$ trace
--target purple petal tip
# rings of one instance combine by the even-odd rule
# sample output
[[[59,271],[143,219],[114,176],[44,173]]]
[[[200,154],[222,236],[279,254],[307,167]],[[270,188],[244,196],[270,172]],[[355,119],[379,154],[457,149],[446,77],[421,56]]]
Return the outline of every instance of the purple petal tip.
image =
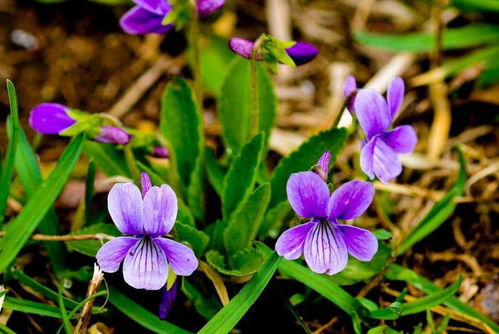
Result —
[[[55,103],[42,103],[31,110],[29,121],[30,126],[36,131],[43,134],[57,134],[68,128],[77,122],[68,115],[69,109],[63,105]]]
[[[229,48],[235,53],[244,58],[249,59],[251,58],[252,50],[253,50],[254,42],[242,38],[234,37],[229,40]]]
[[[295,45],[285,50],[288,54],[293,60],[297,66],[302,65],[311,61],[317,56],[319,52],[318,48],[313,45],[306,43],[301,42],[297,42]]]
[[[105,125],[101,127],[99,135],[94,138],[95,141],[103,143],[116,144],[127,144],[130,140],[132,136],[124,130],[117,127],[109,126]]]
[[[141,175],[141,181],[142,197],[145,197],[146,194],[152,186],[151,180],[147,172],[142,172]]]
[[[154,147],[152,153],[151,151],[152,156],[159,158],[168,158],[169,156],[169,152],[167,148],[163,146],[159,145],[158,145]]]
[[[197,5],[198,14],[200,18],[206,17],[212,14],[220,9],[224,6],[224,0],[198,0]]]

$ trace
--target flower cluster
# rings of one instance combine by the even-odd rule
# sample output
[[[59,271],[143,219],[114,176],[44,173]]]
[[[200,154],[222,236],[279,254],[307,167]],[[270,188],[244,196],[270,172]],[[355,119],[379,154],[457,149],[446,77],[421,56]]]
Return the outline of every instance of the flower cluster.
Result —
[[[170,185],[152,186],[148,174],[142,173],[142,192],[132,183],[123,183],[115,184],[108,195],[108,209],[111,217],[120,232],[127,235],[113,239],[102,246],[96,256],[98,264],[104,272],[112,273],[117,271],[123,261],[123,278],[131,286],[138,289],[157,290],[164,286],[168,277],[168,266],[176,275],[189,276],[199,265],[192,249],[178,242],[163,237],[171,231],[176,219],[178,207],[176,195]]]

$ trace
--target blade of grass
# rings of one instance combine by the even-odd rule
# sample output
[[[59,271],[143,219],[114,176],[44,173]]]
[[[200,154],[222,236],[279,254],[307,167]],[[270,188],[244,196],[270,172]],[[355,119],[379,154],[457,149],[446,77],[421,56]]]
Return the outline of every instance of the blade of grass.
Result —
[[[56,318],[61,318],[61,314],[59,308],[41,303],[17,298],[10,297],[6,297],[5,302],[4,300],[3,308],[8,309],[13,311],[17,311],[30,314],[34,314]]]
[[[7,327],[7,326],[0,323],[0,333],[5,334],[16,334],[16,332],[15,332]]]
[[[19,128],[19,141],[17,147],[17,152],[15,162],[15,166],[28,200],[30,199],[39,187],[43,180],[34,150],[30,145],[23,130]],[[65,249],[61,243],[48,242],[44,242],[53,271],[57,276],[66,270],[65,263]],[[56,235],[60,234],[59,222],[55,210],[51,207],[38,226],[40,233],[48,235]]]
[[[85,182],[85,201],[84,222],[85,226],[89,226],[91,223],[91,216],[92,200],[94,192],[95,172],[95,163],[91,160],[88,167],[87,174]]]
[[[76,306],[68,315],[69,318],[73,318],[78,311],[84,307],[87,302],[100,296],[108,294],[107,293],[107,291],[102,290],[86,298],[82,301],[76,305]],[[94,307],[92,312],[97,314],[100,313],[107,311],[107,310],[100,307]],[[61,325],[58,330],[57,333],[58,334],[64,327],[65,326]],[[97,312],[94,311],[97,310]]]
[[[19,215],[11,222],[7,228],[7,233],[4,238],[0,241],[0,271],[4,271],[15,258],[24,245],[43,218],[59,194],[68,179],[69,175],[80,155],[83,142],[83,135],[79,135],[74,137],[62,155],[57,165],[51,173],[49,177],[44,181],[33,195]]]
[[[13,173],[18,137],[18,131],[20,127],[19,123],[17,98],[15,88],[11,81],[7,80],[6,82],[10,106],[10,113],[7,132],[11,134],[7,149],[6,156],[3,162],[2,170],[0,178],[0,225],[3,223],[5,216],[7,206],[7,202],[10,191],[10,186]]]
[[[457,281],[452,284],[448,287],[412,302],[401,304],[400,309],[396,314],[391,308],[385,308],[376,310],[369,312],[367,316],[375,319],[390,320],[394,320],[402,316],[414,314],[422,312],[429,308],[440,304],[446,301],[453,296],[458,290],[462,282],[462,277],[460,276]]]
[[[63,326],[66,333],[67,334],[71,334],[73,331],[71,323],[70,324],[69,318],[67,312],[65,308],[63,295],[62,292],[62,288],[61,284],[59,284],[58,289],[58,303],[62,321]]]
[[[155,314],[153,314],[127,297],[118,290],[111,286],[109,286],[109,299],[112,305],[131,319],[145,328],[153,332],[158,333],[181,334],[189,334],[190,332],[185,330],[170,323],[169,322],[160,320]]]
[[[229,333],[236,325],[257,299],[269,282],[276,270],[279,264],[280,258],[277,253],[273,252],[255,275],[228,304],[219,311],[197,334],[220,334]]]

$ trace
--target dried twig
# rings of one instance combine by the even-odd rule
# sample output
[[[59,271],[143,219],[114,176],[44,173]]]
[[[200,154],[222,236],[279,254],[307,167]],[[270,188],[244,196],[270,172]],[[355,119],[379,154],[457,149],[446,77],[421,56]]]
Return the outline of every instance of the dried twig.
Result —
[[[32,240],[43,241],[62,241],[95,240],[105,240],[103,239],[110,240],[116,237],[101,233],[96,234],[92,234],[72,235],[53,235],[33,234],[31,237]],[[6,232],[0,232],[0,237],[4,237],[6,234]]]
[[[92,298],[85,303],[81,312],[76,326],[73,333],[84,334],[88,325],[90,321],[90,318],[92,314],[92,308],[94,303],[94,299]],[[93,276],[89,284],[86,297],[89,297],[96,293],[100,286],[104,276],[102,271],[98,265],[94,263],[94,271]]]

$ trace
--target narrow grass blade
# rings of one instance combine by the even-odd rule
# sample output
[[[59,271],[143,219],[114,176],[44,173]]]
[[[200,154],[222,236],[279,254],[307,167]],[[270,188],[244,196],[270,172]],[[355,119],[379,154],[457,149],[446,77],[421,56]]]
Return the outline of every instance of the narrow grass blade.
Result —
[[[73,331],[72,326],[69,320],[69,318],[67,312],[65,308],[63,295],[62,292],[62,288],[60,284],[58,287],[58,302],[63,326],[66,334],[71,334]]]
[[[111,286],[109,288],[109,299],[112,305],[113,305],[120,311],[140,325],[149,330],[156,333],[183,334],[189,334],[190,332],[180,328],[166,321],[162,321],[154,314],[153,314],[127,297],[118,290]]]
[[[54,318],[61,318],[61,314],[59,308],[41,303],[17,298],[10,297],[6,297],[3,306],[5,308],[13,311],[17,311],[25,313],[46,316]]]
[[[92,200],[94,192],[95,172],[95,163],[91,160],[88,167],[87,174],[85,182],[85,199],[84,222],[86,226],[91,225],[91,218]]]
[[[46,180],[42,183],[21,212],[7,227],[7,233],[4,238],[0,241],[0,272],[5,270],[17,255],[50,208],[68,179],[69,175],[80,155],[83,141],[83,135],[79,135],[71,141],[61,157],[57,165]]]
[[[11,179],[12,179],[17,145],[19,128],[20,128],[18,114],[18,106],[15,88],[11,81],[7,79],[7,88],[10,106],[10,113],[7,132],[10,133],[10,139],[7,148],[6,155],[4,159],[0,177],[0,224],[3,222],[7,206],[7,202],[10,191]]]
[[[228,304],[219,311],[197,334],[222,334],[229,333],[236,325],[257,299],[269,282],[276,270],[279,264],[280,258],[275,252],[273,252],[255,275]]]

